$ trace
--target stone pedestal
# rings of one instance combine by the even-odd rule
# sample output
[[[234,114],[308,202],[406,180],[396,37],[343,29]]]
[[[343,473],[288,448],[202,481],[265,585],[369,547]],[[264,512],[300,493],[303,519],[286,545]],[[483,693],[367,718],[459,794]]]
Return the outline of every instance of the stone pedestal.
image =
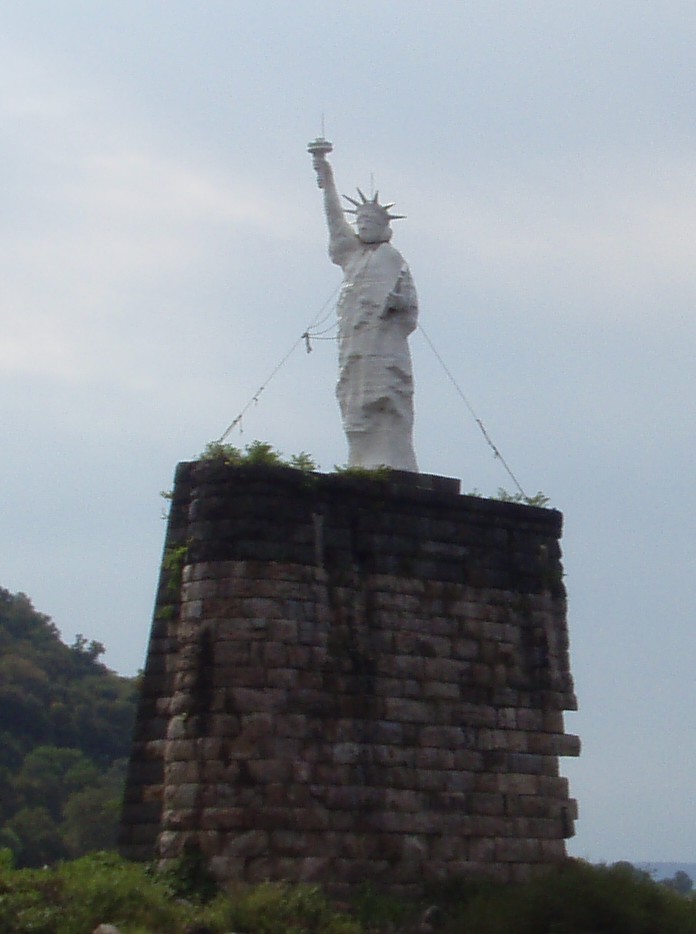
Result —
[[[563,857],[576,813],[565,779],[559,776],[558,757],[579,754],[578,738],[563,733],[563,710],[576,708],[569,668],[565,595],[560,558],[560,512],[459,495],[456,480],[395,473],[376,479],[343,475],[308,475],[286,468],[232,467],[214,461],[181,464],[178,468],[123,813],[121,849],[128,858],[172,861],[186,845],[200,848],[219,877],[257,881],[275,879],[318,881],[340,891],[367,880],[392,891],[419,892],[424,882],[473,875],[520,881]]]

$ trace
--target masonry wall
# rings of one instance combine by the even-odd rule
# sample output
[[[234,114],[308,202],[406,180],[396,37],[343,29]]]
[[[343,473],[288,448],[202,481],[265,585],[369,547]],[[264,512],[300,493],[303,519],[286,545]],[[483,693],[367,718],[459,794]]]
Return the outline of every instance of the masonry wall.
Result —
[[[522,879],[565,857],[565,838],[571,835],[576,806],[559,771],[559,756],[578,755],[578,738],[564,733],[563,710],[576,708],[569,668],[565,597],[560,556],[561,516],[558,512],[458,495],[456,482],[417,475],[390,474],[387,480],[309,474],[282,468],[229,467],[219,462],[196,462],[178,466],[123,814],[121,852],[134,859],[157,858],[165,865],[190,845],[200,848],[220,878],[309,880],[345,889],[366,879],[396,891],[417,892],[425,881],[478,873],[506,880]]]

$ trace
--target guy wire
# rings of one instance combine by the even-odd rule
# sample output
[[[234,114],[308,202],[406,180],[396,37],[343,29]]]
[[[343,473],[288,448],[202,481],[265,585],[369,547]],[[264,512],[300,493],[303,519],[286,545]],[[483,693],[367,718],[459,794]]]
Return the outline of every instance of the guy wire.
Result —
[[[304,332],[298,337],[284,356],[215,443],[220,445],[240,423],[244,415],[252,405],[257,403],[261,394],[290,357],[300,343],[305,342],[307,353],[311,351],[310,338],[316,340],[336,340],[337,337],[322,337],[335,326],[334,325],[310,335],[310,330],[326,320],[327,316],[319,320],[340,289],[340,284],[333,291],[323,304]],[[419,322],[418,328],[439,363],[478,426],[486,442],[500,462],[522,496],[527,499],[527,495],[500,451],[491,438],[482,421],[478,416],[430,338]]]
[[[418,328],[446,374],[458,394],[463,401],[479,428],[486,442],[502,465],[524,499],[528,499],[527,495],[499,450],[490,437],[482,421],[477,415],[470,403],[458,384],[456,380],[420,323],[419,322]]]
[[[309,352],[311,348],[309,344],[309,330],[315,326],[326,309],[333,300],[341,287],[339,284],[333,291],[326,300],[310,323],[306,331],[298,337],[287,352],[262,384],[253,395],[215,443],[220,445],[240,423],[244,415],[252,405],[257,403],[261,394],[292,354],[300,343],[305,342]],[[322,321],[326,320],[326,316]]]

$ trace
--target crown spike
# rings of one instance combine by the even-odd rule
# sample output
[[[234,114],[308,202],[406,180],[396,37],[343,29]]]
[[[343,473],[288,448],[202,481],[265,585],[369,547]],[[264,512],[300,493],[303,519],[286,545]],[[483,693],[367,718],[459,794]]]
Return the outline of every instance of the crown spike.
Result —
[[[343,209],[345,214],[355,215],[359,215],[361,211],[366,210],[378,212],[385,222],[389,222],[393,220],[404,219],[407,215],[393,214],[389,213],[391,208],[394,206],[394,202],[382,206],[379,202],[379,192],[377,191],[368,199],[360,188],[356,189],[361,201],[358,201],[345,193],[342,197],[346,199],[353,207]]]

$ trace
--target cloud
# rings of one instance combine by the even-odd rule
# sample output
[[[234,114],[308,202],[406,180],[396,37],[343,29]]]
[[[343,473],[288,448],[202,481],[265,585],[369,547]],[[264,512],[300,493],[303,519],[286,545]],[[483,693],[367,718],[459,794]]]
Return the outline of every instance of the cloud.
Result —
[[[18,224],[8,215],[0,225],[0,267],[4,284],[2,303],[3,328],[0,337],[0,371],[6,373],[41,373],[72,381],[86,379],[99,373],[136,315],[142,322],[143,306],[148,304],[149,329],[171,324],[172,305],[183,314],[182,297],[174,298],[175,282],[183,295],[199,280],[201,293],[205,293],[207,269],[214,279],[222,274],[221,254],[224,249],[227,277],[242,264],[246,243],[253,238],[284,242],[291,227],[282,209],[255,181],[216,174],[211,166],[175,158],[128,139],[114,140],[108,149],[96,145],[97,130],[84,115],[73,114],[73,136],[91,140],[87,146],[70,145],[41,159],[25,138],[22,144],[33,153],[28,162],[32,176],[23,177],[28,194],[37,180],[41,195],[31,191]]]
[[[424,195],[417,185],[406,208],[409,216],[398,242],[406,241],[413,265],[437,281],[439,290],[487,294],[495,305],[500,295],[513,296],[526,305],[536,304],[542,317],[552,314],[556,320],[581,316],[586,322],[610,316],[632,324],[650,317],[654,326],[655,300],[663,298],[662,317],[679,318],[684,304],[696,298],[696,268],[693,262],[693,244],[696,233],[696,167],[689,153],[648,156],[641,152],[628,159],[615,160],[598,151],[579,179],[564,166],[519,165],[517,172],[444,179],[437,192]]]

